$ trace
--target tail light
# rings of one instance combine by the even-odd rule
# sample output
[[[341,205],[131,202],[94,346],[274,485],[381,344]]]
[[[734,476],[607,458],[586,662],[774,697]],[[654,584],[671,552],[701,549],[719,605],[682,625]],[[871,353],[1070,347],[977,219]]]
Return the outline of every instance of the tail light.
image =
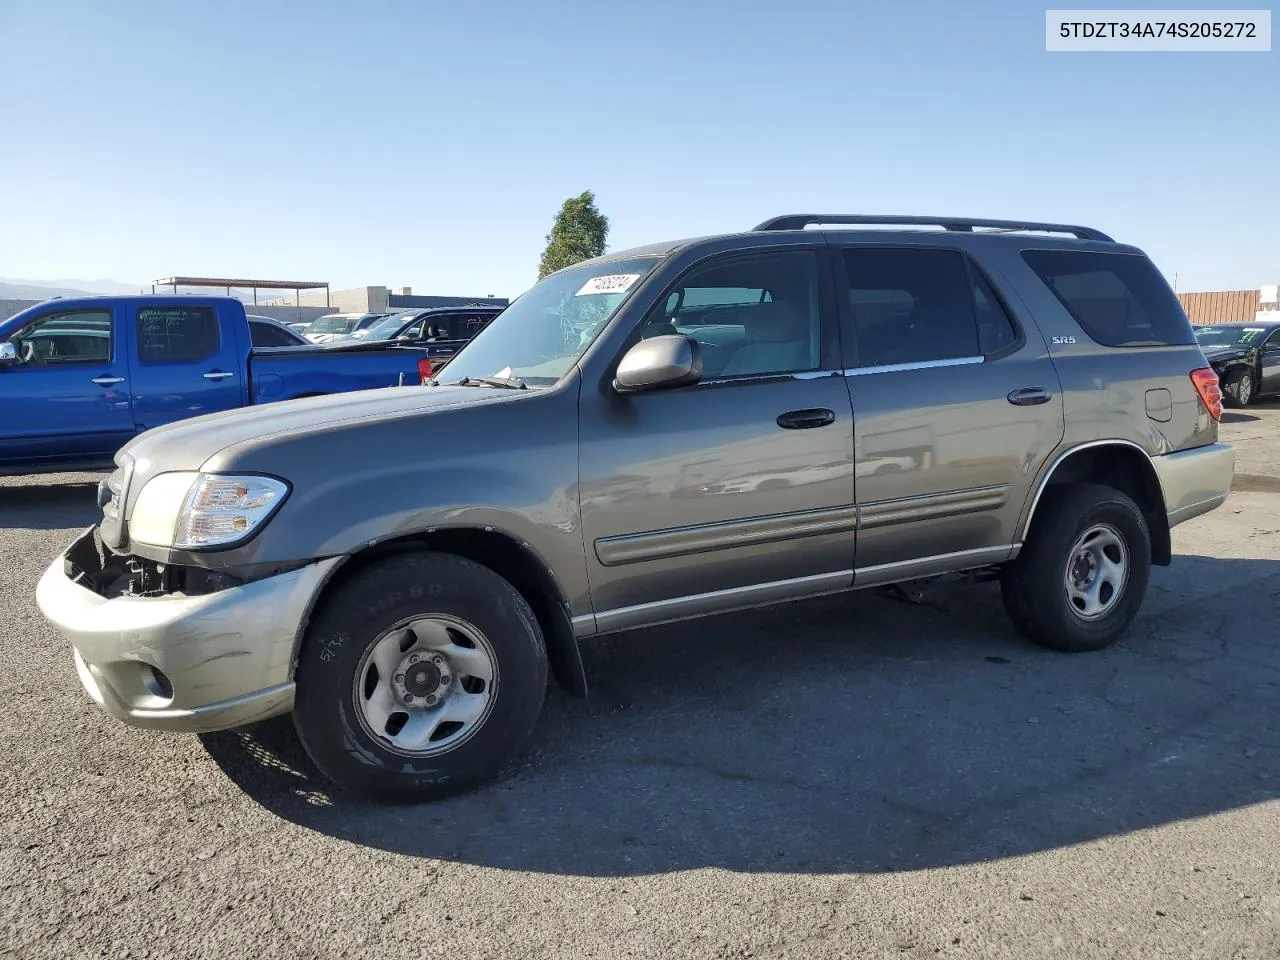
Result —
[[[424,357],[418,361],[418,370],[420,377],[420,384],[425,384],[431,377],[433,373],[431,359]]]
[[[1223,413],[1222,394],[1218,376],[1215,371],[1210,368],[1201,368],[1191,371],[1190,377],[1201,400],[1212,418],[1216,421],[1220,421]]]

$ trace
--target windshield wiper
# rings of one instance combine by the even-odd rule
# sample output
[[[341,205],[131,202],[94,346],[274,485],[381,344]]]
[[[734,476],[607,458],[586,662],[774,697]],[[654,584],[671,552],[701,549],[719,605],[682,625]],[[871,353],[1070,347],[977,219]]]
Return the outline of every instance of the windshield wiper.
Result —
[[[492,377],[465,377],[453,384],[458,386],[477,385],[484,385],[523,390],[527,388],[527,384],[519,378],[491,376]]]

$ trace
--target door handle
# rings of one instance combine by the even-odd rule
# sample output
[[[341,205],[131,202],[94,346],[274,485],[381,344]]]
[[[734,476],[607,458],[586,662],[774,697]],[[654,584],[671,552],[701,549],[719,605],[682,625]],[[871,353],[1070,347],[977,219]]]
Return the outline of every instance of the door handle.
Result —
[[[204,379],[209,380],[218,381],[235,376],[233,372],[212,371],[203,374]]]
[[[1027,387],[1016,389],[1008,394],[1007,399],[1012,404],[1020,406],[1028,406],[1042,404],[1049,401],[1051,396],[1047,390],[1041,387]]]
[[[835,412],[825,408],[813,408],[786,412],[777,417],[777,424],[784,429],[804,429],[820,427],[828,425],[835,421]]]
[[[126,378],[113,376],[100,376],[102,377],[93,378],[92,382],[100,386],[112,386],[124,382]]]

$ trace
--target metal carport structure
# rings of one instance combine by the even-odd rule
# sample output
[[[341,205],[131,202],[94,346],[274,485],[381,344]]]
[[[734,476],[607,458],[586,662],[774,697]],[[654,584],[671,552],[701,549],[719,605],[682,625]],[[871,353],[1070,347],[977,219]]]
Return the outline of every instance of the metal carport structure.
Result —
[[[328,282],[311,282],[276,280],[255,280],[247,279],[174,276],[152,281],[152,294],[156,292],[156,287],[171,286],[175,295],[180,287],[224,287],[230,297],[232,288],[253,289],[253,302],[256,306],[258,300],[257,293],[259,289],[282,290],[294,290],[297,304],[301,302],[301,290],[306,289],[324,289],[326,294],[326,307],[330,306],[330,288]]]

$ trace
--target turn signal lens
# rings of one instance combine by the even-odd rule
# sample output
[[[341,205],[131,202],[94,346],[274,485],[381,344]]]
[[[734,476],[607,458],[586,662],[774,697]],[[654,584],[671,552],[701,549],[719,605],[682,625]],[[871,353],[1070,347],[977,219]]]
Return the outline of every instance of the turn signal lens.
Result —
[[[234,476],[200,475],[192,486],[175,524],[174,547],[189,549],[228,546],[243,540],[270,517],[288,492],[288,486],[275,478],[260,476]]]
[[[418,370],[420,377],[420,384],[425,384],[432,376],[432,363],[430,359],[424,357],[418,361]]]
[[[1201,400],[1211,417],[1216,421],[1220,421],[1223,413],[1222,394],[1218,376],[1215,371],[1210,368],[1201,368],[1191,371],[1190,377]]]

